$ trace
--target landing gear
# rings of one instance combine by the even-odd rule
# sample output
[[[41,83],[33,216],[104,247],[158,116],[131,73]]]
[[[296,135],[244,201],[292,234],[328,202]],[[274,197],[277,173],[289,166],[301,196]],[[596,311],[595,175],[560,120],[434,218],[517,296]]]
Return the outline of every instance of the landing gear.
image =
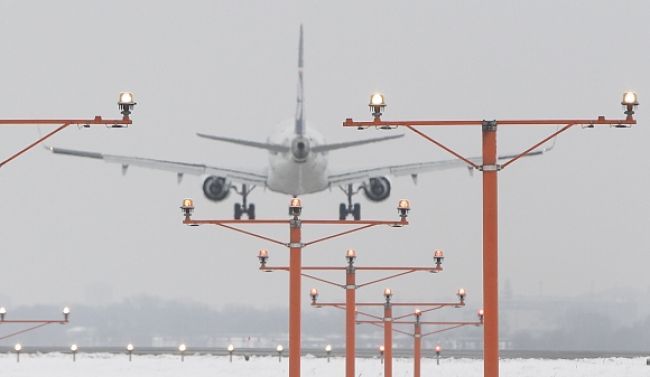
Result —
[[[359,203],[352,204],[352,196],[356,194],[360,191],[360,188],[354,190],[352,184],[349,184],[346,189],[340,187],[342,191],[346,194],[347,198],[347,205],[344,203],[340,203],[339,208],[339,220],[345,220],[348,215],[352,215],[354,220],[361,220],[361,207]]]
[[[242,184],[240,191],[234,186],[231,187],[237,194],[242,196],[242,203],[236,203],[234,206],[234,219],[240,220],[243,214],[247,215],[248,219],[252,220],[255,219],[255,205],[252,203],[247,205],[247,198],[248,194],[253,191],[256,186],[253,186],[249,189],[247,184]]]

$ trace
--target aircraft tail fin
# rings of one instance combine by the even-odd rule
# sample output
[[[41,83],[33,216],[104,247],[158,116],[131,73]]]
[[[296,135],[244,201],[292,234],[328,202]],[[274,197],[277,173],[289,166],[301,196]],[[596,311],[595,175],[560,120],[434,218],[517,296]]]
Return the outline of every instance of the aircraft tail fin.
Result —
[[[302,136],[305,130],[304,109],[304,100],[303,73],[303,27],[301,23],[300,28],[299,46],[298,69],[298,77],[297,100],[297,104],[295,120],[295,134]]]

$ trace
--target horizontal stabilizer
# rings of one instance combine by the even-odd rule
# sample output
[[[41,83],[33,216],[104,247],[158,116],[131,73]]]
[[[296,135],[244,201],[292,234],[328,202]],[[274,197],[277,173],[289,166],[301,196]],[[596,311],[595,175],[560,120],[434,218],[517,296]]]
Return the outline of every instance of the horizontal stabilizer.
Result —
[[[196,135],[203,138],[241,145],[257,148],[264,149],[272,152],[285,153],[289,152],[290,148],[287,146],[274,144],[238,139],[225,137],[200,133],[197,133]]]
[[[312,151],[316,153],[329,151],[339,149],[347,148],[360,145],[378,142],[400,138],[404,136],[402,133],[398,135],[393,135],[375,138],[354,141],[337,143],[319,145],[312,147]]]

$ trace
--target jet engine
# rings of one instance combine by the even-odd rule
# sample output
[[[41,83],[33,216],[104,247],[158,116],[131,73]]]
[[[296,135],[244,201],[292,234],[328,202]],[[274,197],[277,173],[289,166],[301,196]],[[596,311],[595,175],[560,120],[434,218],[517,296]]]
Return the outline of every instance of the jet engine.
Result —
[[[203,187],[203,191],[205,196],[209,199],[213,201],[219,201],[223,200],[227,198],[230,192],[231,184],[226,178],[217,176],[209,176],[204,180]]]
[[[382,201],[388,198],[390,194],[391,189],[391,185],[389,180],[385,177],[374,177],[369,179],[369,181],[363,185],[364,194],[369,200],[377,202]]]

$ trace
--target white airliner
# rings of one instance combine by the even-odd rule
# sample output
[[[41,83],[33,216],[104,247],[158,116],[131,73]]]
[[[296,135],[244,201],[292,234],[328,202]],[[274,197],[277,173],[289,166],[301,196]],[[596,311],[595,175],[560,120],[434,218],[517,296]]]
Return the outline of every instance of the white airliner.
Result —
[[[327,144],[320,133],[308,127],[304,117],[303,104],[303,33],[301,25],[299,43],[297,107],[295,121],[279,133],[270,136],[266,142],[261,142],[197,133],[199,137],[251,147],[264,149],[269,152],[269,163],[267,167],[258,171],[211,166],[203,164],[169,161],[137,157],[122,156],[52,147],[48,148],[54,153],[99,159],[121,165],[124,173],[129,166],[136,166],[176,172],[180,183],[184,174],[203,176],[203,191],[206,198],[213,201],[223,201],[233,190],[242,197],[242,202],[234,204],[234,219],[240,219],[244,213],[250,219],[255,219],[255,205],[247,202],[248,196],[255,187],[262,186],[272,191],[296,196],[323,191],[338,186],[347,195],[347,203],[341,203],[339,207],[339,217],[342,221],[350,215],[356,220],[360,219],[360,203],[352,203],[352,197],[362,191],[369,200],[377,202],[389,198],[391,186],[388,176],[399,176],[410,175],[415,180],[419,173],[466,166],[465,162],[455,159],[396,165],[389,165],[353,171],[333,171],[328,168],[327,155],[329,151],[398,138],[404,135],[396,135],[353,141]],[[480,158],[474,158],[475,161],[480,162]]]

